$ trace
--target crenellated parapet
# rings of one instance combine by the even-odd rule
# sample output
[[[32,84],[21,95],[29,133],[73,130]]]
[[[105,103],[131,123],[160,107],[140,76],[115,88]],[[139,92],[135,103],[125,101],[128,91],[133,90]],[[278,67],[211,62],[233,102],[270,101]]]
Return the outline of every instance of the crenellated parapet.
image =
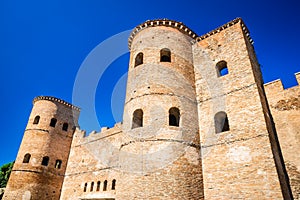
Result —
[[[280,92],[294,90],[300,90],[300,72],[296,72],[298,73],[295,73],[295,77],[298,83],[299,84],[290,88],[284,89],[282,81],[279,79],[277,79],[273,81],[266,83],[264,85],[267,95],[273,95],[270,93],[275,93],[273,94]]]
[[[135,27],[131,33],[129,38],[128,41],[128,46],[130,50],[131,48],[131,47],[133,39],[138,32],[149,27],[163,26],[170,27],[174,28],[185,34],[193,39],[195,39],[199,36],[197,34],[184,24],[182,22],[178,22],[173,20],[165,19],[157,19],[155,20],[148,20],[145,22]]]
[[[198,42],[213,35],[222,31],[238,23],[241,23],[242,29],[245,35],[252,45],[254,43],[251,37],[250,38],[250,33],[248,28],[247,28],[245,24],[241,18],[237,18],[233,20],[213,30],[203,35],[196,38],[197,43]]]
[[[96,131],[94,130],[87,134],[85,130],[81,130],[78,128],[77,127],[74,134],[73,145],[73,146],[77,146],[82,144],[86,144],[97,140],[102,140],[100,139],[105,138],[122,132],[121,129],[122,124],[120,122],[113,125],[115,126],[110,128],[108,127],[103,127],[102,126],[101,131]]]
[[[299,110],[300,108],[300,72],[294,74],[299,84],[290,88],[284,89],[282,82],[280,79],[275,80],[271,82],[265,84],[264,86],[268,101],[273,111],[275,109],[278,111],[295,110]]]
[[[265,84],[264,86],[266,94],[276,129],[282,152],[285,164],[289,178],[292,191],[295,199],[299,199],[300,189],[300,173],[299,169],[300,163],[300,133],[299,135],[300,126],[299,122],[300,116],[300,72],[296,73],[295,74],[298,84],[298,85],[285,89],[280,79]]]
[[[80,108],[73,105],[72,104],[65,101],[61,99],[55,97],[47,96],[38,96],[34,98],[33,103],[33,104],[38,101],[41,100],[47,100],[57,102],[62,104],[75,110],[80,111]]]

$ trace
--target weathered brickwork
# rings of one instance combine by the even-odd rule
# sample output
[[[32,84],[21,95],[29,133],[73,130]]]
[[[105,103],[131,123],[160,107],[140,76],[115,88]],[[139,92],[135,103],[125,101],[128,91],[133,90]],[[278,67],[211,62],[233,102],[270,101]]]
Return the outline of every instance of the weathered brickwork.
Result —
[[[34,105],[28,121],[20,148],[5,192],[4,199],[10,200],[15,199],[32,199],[36,200],[47,199],[59,199],[66,169],[69,153],[74,131],[74,127],[78,126],[77,122],[79,114],[79,109],[61,100],[50,97],[39,97],[34,100]],[[50,127],[51,119],[57,119],[55,125],[54,122]],[[67,129],[63,130],[63,124],[68,124]],[[25,154],[30,155],[26,158]],[[48,157],[48,162],[45,158]]]
[[[129,37],[130,58],[123,121],[110,128],[104,128],[99,132],[93,132],[88,135],[77,124],[80,109],[61,100],[50,97],[36,97],[34,104],[12,174],[5,192],[4,199],[33,199],[78,200],[100,199],[105,200],[162,199],[286,199],[299,198],[300,190],[300,140],[299,128],[300,90],[298,86],[283,91],[281,82],[277,81],[264,85],[258,62],[256,58],[249,32],[242,20],[238,18],[200,37],[182,23],[169,20],[151,20],[137,26]],[[55,127],[51,127],[51,118],[57,119]],[[46,167],[43,159],[46,155],[50,158]],[[64,131],[64,123],[68,123],[68,130]],[[37,124],[35,116],[40,116]],[[25,155],[31,154],[29,161]],[[57,160],[62,161],[58,168]],[[298,83],[300,77],[297,73]]]
[[[269,102],[272,114],[278,134],[279,139],[285,163],[289,176],[290,182],[292,189],[295,200],[300,198],[300,137],[300,122],[299,124],[300,114],[299,108],[300,102],[300,86],[295,86],[288,89],[283,89],[283,86],[280,80],[277,80],[264,85]],[[300,74],[297,72],[296,76],[298,83],[300,83]]]

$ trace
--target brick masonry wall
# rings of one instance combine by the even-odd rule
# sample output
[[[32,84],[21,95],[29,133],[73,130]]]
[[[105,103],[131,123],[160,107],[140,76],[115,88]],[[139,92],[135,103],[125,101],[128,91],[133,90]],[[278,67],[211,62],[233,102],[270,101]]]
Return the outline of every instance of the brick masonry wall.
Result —
[[[23,138],[5,193],[4,198],[8,200],[15,199],[30,199],[34,200],[47,199],[59,199],[70,148],[74,131],[73,127],[77,124],[77,120],[79,113],[78,111],[74,111],[74,116],[71,108],[61,103],[50,100],[39,100],[34,103]],[[49,161],[48,166],[41,165],[44,156],[49,156]],[[28,153],[32,155],[28,163],[23,163],[24,155]],[[51,118],[56,118],[57,122],[55,127],[49,126]],[[57,159],[61,160],[62,164],[60,169],[54,167]],[[63,123],[68,123],[68,130],[63,132],[62,127]],[[40,119],[38,124],[33,124],[34,120],[37,115],[39,115]]]
[[[71,105],[56,99],[41,99],[35,100],[13,170],[3,199],[56,199],[67,200],[90,199],[236,199],[283,199],[282,190],[287,194],[286,185],[283,181],[284,165],[280,166],[280,149],[275,142],[276,137],[268,105],[270,105],[294,197],[299,199],[300,189],[300,157],[296,152],[300,152],[299,124],[300,94],[299,85],[284,91],[280,81],[269,83],[263,88],[261,73],[247,31],[241,20],[237,19],[203,36],[196,38],[195,34],[180,23],[162,20],[153,22],[147,20],[147,28],[141,26],[130,40],[131,51],[123,121],[110,128],[103,128],[99,133],[93,132],[88,135],[78,128],[74,131],[73,127],[78,127],[77,120],[80,112]],[[220,111],[226,112],[229,122],[230,130],[216,133],[214,115]],[[169,126],[169,110],[172,106],[178,108],[180,112],[179,126]],[[133,114],[136,109],[143,109],[143,127],[132,128]],[[216,65],[221,60],[226,61],[229,73],[224,76],[218,76]],[[171,62],[160,62],[160,51],[163,47],[171,50]],[[143,52],[143,63],[135,67],[135,57]],[[42,156],[50,156],[49,166],[41,166]],[[48,126],[52,117],[59,119],[55,128]],[[25,153],[31,153],[30,163],[22,163]],[[54,167],[56,159],[62,159],[62,168],[58,169]],[[40,123],[32,124],[36,115],[41,115]],[[62,131],[62,126],[66,121],[69,125],[68,131]],[[295,76],[300,83],[300,74]],[[116,180],[115,188],[111,187]],[[268,98],[267,103],[264,88]]]
[[[61,199],[75,200],[79,198],[84,199],[98,198],[133,199],[199,199],[202,191],[201,184],[202,182],[200,160],[195,155],[200,153],[197,149],[181,143],[167,144],[163,142],[153,140],[151,141],[135,141],[134,143],[128,138],[128,134],[122,132],[120,123],[115,126],[107,130],[97,133],[93,133],[86,137],[82,131],[77,130],[74,136],[67,169],[62,191]],[[106,191],[103,191],[103,181],[108,180],[108,186]],[[111,189],[113,179],[116,179],[116,190]],[[97,181],[101,181],[100,188],[98,192],[96,185]],[[174,153],[177,159],[173,161],[172,156],[166,157]],[[87,182],[87,191],[84,193],[84,186]],[[179,155],[176,153],[179,149],[183,152]],[[91,183],[94,182],[94,186],[91,192]],[[157,151],[157,148],[162,148],[164,151]],[[173,130],[169,130],[172,134],[177,133]],[[148,151],[154,152],[153,157]],[[160,160],[166,158],[171,160]]]
[[[259,90],[255,81],[255,77],[260,75],[259,71],[255,73],[249,56],[252,53],[247,50],[247,42],[242,29],[241,23],[239,22],[207,38],[200,41],[194,45],[194,59],[197,99],[199,103],[199,115],[200,135],[203,169],[204,191],[205,199],[217,199],[221,198],[226,199],[282,199],[281,190],[272,154],[270,142],[267,131],[264,116],[264,110],[260,101]],[[230,129],[231,130],[219,133],[215,133],[214,116],[218,111],[223,111],[227,113]],[[224,76],[218,77],[217,74],[216,64],[222,60],[226,61],[229,73]]]
[[[280,79],[272,82],[265,84],[265,90],[267,95],[271,110],[275,123],[285,163],[289,177],[294,199],[300,199],[300,154],[297,152],[300,152],[300,126],[299,122],[300,116],[300,87],[296,86],[284,90]],[[295,76],[300,84],[300,75],[299,73]]]
[[[82,138],[75,136],[72,147],[61,199],[92,198],[90,197],[124,199],[202,199],[203,195],[198,122],[197,105],[195,96],[193,61],[191,44],[192,39],[174,28],[159,26],[161,27],[150,27],[137,33],[132,41],[125,106],[124,111],[123,124],[97,134],[93,134]],[[86,182],[89,188],[92,182],[110,180],[114,178],[118,181],[116,190],[84,192],[83,189]],[[180,111],[179,127],[169,125],[169,109],[173,107],[177,107]],[[137,109],[143,109],[143,126],[132,129],[133,112]],[[160,62],[160,51],[163,47],[171,50],[171,62]],[[134,67],[135,57],[141,51],[144,55],[143,64]]]

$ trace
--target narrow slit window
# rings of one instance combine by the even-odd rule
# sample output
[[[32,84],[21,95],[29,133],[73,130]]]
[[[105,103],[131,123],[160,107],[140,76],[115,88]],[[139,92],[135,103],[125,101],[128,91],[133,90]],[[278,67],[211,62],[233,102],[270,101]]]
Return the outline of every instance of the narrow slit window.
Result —
[[[142,109],[138,109],[134,111],[132,121],[132,129],[139,127],[142,127],[143,125],[143,113]]]
[[[167,48],[163,48],[165,49],[161,49],[160,54],[160,62],[171,62],[171,51]]]
[[[139,52],[135,58],[135,67],[139,65],[143,64],[143,54],[141,51],[140,54]]]
[[[44,166],[48,166],[49,161],[49,157],[48,156],[44,156],[46,157],[43,157],[41,165],[42,164]]]
[[[84,186],[84,190],[82,191],[86,192],[87,190],[87,183],[85,183]]]
[[[116,184],[116,180],[114,178],[112,181],[112,185],[111,189],[114,190],[115,190]]]
[[[103,191],[106,191],[107,189],[107,180],[105,180],[103,186]]]
[[[218,77],[227,75],[229,73],[228,71],[227,62],[223,60],[221,61],[216,64],[216,68]]]
[[[38,124],[40,119],[40,116],[36,116],[34,119],[33,124]]]
[[[174,107],[173,107],[169,109],[169,126],[177,126],[177,127],[179,126],[180,118],[180,112],[178,108]]]
[[[229,125],[229,121],[226,113],[222,111],[220,112],[219,112],[215,115],[214,119],[215,123],[215,127],[216,133],[220,133],[223,132],[228,131],[230,130]]]
[[[55,167],[55,168],[60,169],[62,165],[62,161],[60,160],[56,160]]]
[[[93,191],[94,183],[95,182],[91,182],[90,191],[92,192]]]
[[[62,129],[64,131],[68,131],[68,123],[64,123]]]
[[[98,180],[97,185],[96,191],[100,191],[100,188],[101,182],[99,181]]]
[[[23,163],[29,163],[31,156],[32,155],[28,153],[26,154],[25,154],[23,159]]]
[[[53,118],[52,118],[50,122],[50,126],[53,127],[55,127],[57,122],[57,119]]]

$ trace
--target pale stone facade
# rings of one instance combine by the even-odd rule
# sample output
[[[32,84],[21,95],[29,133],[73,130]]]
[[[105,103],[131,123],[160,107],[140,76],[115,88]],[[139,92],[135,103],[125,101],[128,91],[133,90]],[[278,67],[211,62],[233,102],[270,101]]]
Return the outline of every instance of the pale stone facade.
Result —
[[[87,134],[78,125],[79,108],[59,99],[51,97],[35,97],[33,108],[10,179],[4,195],[4,199],[59,199],[63,200],[116,199],[284,199],[300,198],[300,135],[299,131],[300,107],[300,90],[299,86],[284,90],[280,81],[275,81],[264,86],[258,62],[256,58],[249,32],[242,20],[238,18],[200,37],[182,23],[165,19],[147,21],[134,29],[129,39],[130,59],[123,121],[110,128],[104,128],[98,133]],[[300,83],[300,75],[296,74],[297,79]]]

